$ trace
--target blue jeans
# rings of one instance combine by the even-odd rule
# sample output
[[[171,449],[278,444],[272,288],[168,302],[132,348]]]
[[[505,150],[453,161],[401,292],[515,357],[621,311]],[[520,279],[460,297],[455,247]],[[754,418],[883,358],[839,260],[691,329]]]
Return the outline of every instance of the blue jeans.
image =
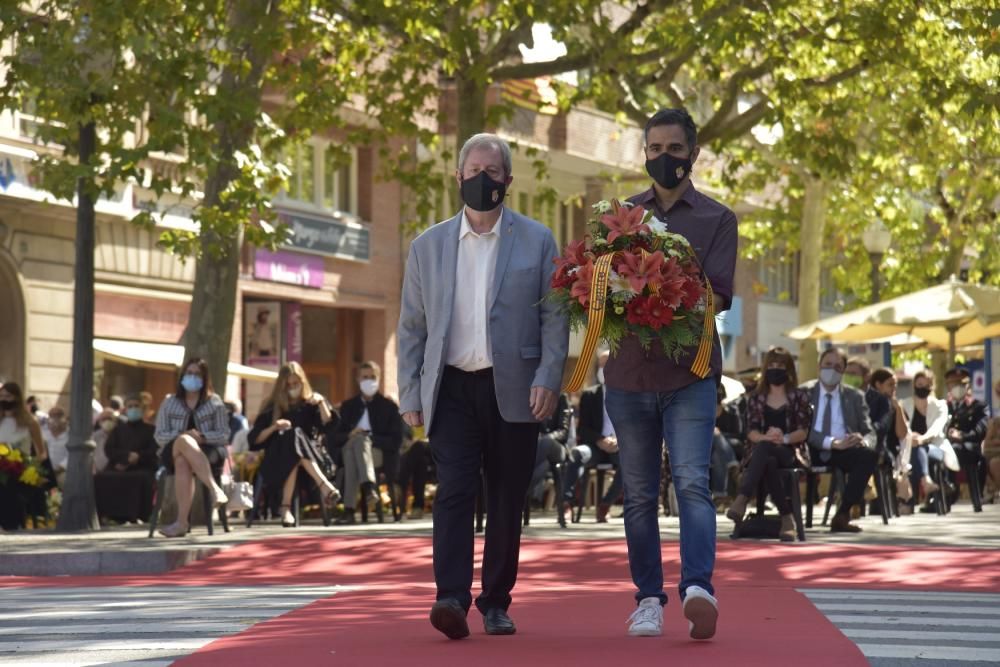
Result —
[[[680,531],[681,580],[678,587],[682,601],[689,586],[697,585],[714,595],[711,582],[716,552],[716,511],[709,488],[709,475],[715,419],[716,393],[716,378],[707,378],[672,392],[629,392],[606,387],[606,407],[618,438],[622,477],[625,491],[624,518],[631,574],[637,589],[636,600],[657,596],[664,605],[668,599],[663,589],[663,572],[657,509],[659,496],[663,441],[666,442],[679,507]]]

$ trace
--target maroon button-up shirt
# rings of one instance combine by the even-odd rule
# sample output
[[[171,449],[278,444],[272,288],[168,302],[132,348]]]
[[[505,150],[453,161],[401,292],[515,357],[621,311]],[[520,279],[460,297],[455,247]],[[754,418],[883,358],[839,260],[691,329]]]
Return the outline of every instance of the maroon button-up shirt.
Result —
[[[672,205],[669,211],[663,211],[656,199],[654,188],[632,197],[628,200],[654,212],[657,218],[666,222],[669,231],[683,235],[690,242],[713,289],[716,312],[728,310],[731,304],[738,243],[737,218],[732,210],[696,190],[690,183],[680,199]],[[610,357],[605,368],[605,379],[607,386],[620,390],[640,392],[664,392],[675,391],[700,380],[690,369],[698,347],[693,347],[675,362],[665,355],[654,340],[648,350],[643,350],[636,337],[631,336],[622,340],[618,352]],[[721,376],[722,364],[721,343],[716,333],[710,364],[710,376]]]

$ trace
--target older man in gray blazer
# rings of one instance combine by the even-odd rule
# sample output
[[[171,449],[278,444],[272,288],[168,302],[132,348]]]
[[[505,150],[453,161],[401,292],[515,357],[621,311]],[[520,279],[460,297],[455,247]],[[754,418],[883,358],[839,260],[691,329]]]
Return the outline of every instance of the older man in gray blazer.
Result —
[[[429,616],[433,626],[453,640],[469,635],[466,615],[472,603],[474,506],[485,474],[487,519],[482,573],[482,591],[475,601],[488,634],[513,634],[516,628],[507,613],[518,568],[521,513],[532,474],[540,422],[550,416],[556,407],[568,346],[568,322],[556,304],[543,300],[549,290],[557,249],[550,229],[503,206],[504,196],[512,180],[510,147],[496,135],[482,134],[471,137],[461,149],[456,176],[465,206],[455,217],[431,227],[412,242],[406,266],[398,331],[400,409],[407,424],[426,427],[439,481],[433,507],[433,556],[437,598]]]
[[[837,467],[845,473],[847,480],[839,509],[831,521],[831,532],[862,532],[860,527],[850,523],[850,511],[853,506],[862,502],[867,483],[877,466],[876,437],[863,392],[841,383],[847,363],[847,355],[838,348],[827,348],[820,356],[820,381],[807,384],[814,409],[814,422],[807,438],[813,465]]]

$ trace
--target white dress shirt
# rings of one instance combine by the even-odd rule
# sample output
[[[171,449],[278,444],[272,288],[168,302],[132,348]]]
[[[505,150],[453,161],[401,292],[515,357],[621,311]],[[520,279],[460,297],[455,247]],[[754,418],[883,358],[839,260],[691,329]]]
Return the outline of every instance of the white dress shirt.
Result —
[[[370,433],[372,430],[367,402],[366,402],[364,411],[358,422],[356,428],[366,431]]]
[[[831,417],[831,432],[823,440],[823,450],[831,450],[833,440],[841,439],[847,435],[847,431],[843,416],[843,412],[839,388],[829,391],[821,385],[815,421],[815,431],[821,432],[828,395],[832,396],[830,403],[832,412]]]
[[[446,364],[469,372],[488,368],[493,366],[491,343],[488,324],[489,297],[493,287],[497,255],[499,247],[499,229],[503,216],[503,208],[492,230],[483,234],[476,233],[472,228],[464,208],[461,222],[456,270],[456,284],[445,359]]]
[[[602,387],[602,407],[603,413],[602,436],[605,437],[615,437],[615,431],[606,408],[606,387]]]

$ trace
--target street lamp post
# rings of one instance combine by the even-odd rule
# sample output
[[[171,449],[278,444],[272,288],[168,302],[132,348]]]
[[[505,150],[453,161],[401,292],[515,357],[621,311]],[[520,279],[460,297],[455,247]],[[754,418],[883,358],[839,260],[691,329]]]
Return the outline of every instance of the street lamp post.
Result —
[[[94,365],[93,351],[94,303],[95,194],[91,177],[81,174],[77,181],[76,248],[74,275],[73,363],[71,377],[69,456],[57,529],[61,531],[99,530],[100,526],[97,513],[92,470],[96,445],[93,439],[92,410]],[[111,68],[112,54],[90,47],[91,28],[89,18],[84,15],[75,40],[81,63],[80,80],[85,83],[86,90],[82,92],[83,105],[89,112],[100,98],[94,89],[93,73],[102,75]],[[78,162],[89,166],[98,150],[96,124],[91,117],[78,123]]]
[[[891,233],[880,219],[875,219],[865,230],[862,235],[862,240],[865,248],[868,253],[871,265],[871,271],[870,276],[872,292],[872,303],[877,303],[880,299],[880,279],[879,270],[883,256],[890,247],[892,239]]]

